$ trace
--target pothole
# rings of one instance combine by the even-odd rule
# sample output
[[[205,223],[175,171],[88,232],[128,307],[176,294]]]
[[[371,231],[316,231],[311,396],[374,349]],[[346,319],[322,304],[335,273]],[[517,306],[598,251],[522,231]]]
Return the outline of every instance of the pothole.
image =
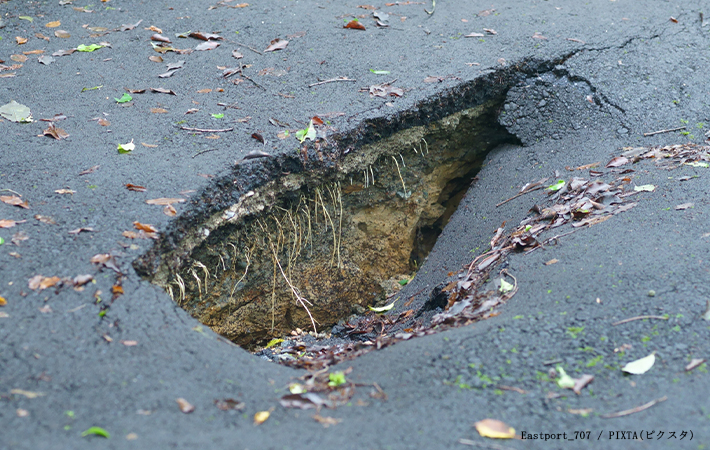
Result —
[[[330,170],[285,174],[242,196],[238,202],[213,219],[214,225],[196,231],[204,237],[175,268],[162,267],[155,278],[178,304],[201,322],[242,347],[252,349],[297,328],[325,330],[353,314],[384,303],[388,295],[399,286],[398,280],[408,280],[423,262],[478,171],[487,152],[502,143],[516,140],[497,123],[497,110],[503,102],[502,98],[449,115],[426,125],[408,128],[346,155],[339,166]]]
[[[365,123],[356,131],[340,137],[337,143],[321,140],[300,149],[296,156],[285,155],[243,163],[230,175],[217,180],[170,228],[152,249],[133,264],[138,272],[165,289],[175,302],[212,330],[251,351],[276,338],[287,336],[295,329],[325,331],[342,320],[390,302],[391,295],[420,268],[479,170],[487,152],[504,143],[521,143],[498,122],[509,87],[526,75],[513,69],[490,73],[485,79],[455,89],[445,98],[429,101],[387,123],[380,119]],[[550,63],[540,63],[530,71],[549,70]]]

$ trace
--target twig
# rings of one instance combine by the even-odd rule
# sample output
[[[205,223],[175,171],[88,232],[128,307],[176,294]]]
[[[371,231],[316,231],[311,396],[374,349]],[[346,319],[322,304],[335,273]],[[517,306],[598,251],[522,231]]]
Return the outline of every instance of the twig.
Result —
[[[527,394],[528,392],[520,388],[516,387],[509,386],[503,385],[498,385],[497,387],[502,390],[505,390],[517,392],[521,394]]]
[[[213,133],[218,132],[226,132],[233,131],[234,128],[220,129],[208,129],[194,128],[181,126],[180,128],[183,130],[197,132],[205,133],[209,132]]]
[[[429,12],[426,8],[424,9],[427,14],[429,15],[433,15],[435,11],[436,4],[436,0],[432,0],[432,10],[430,11]]]
[[[309,87],[313,87],[315,86],[333,82],[345,81],[348,82],[356,82],[356,80],[354,79],[350,79],[344,76],[343,77],[339,77],[322,81],[315,83],[309,85]]]
[[[574,230],[561,234],[552,237],[543,241],[542,245],[545,245],[553,241],[559,240],[559,238],[567,236],[576,232],[579,229],[574,229]]]
[[[658,134],[676,131],[686,129],[686,126],[681,126],[681,127],[670,129],[666,129],[653,132],[646,133],[642,134],[646,137],[651,136]]]
[[[495,205],[498,207],[519,197],[530,192],[543,188],[544,187],[540,185],[540,186],[535,187],[528,190],[522,191],[510,198]]]
[[[545,366],[551,365],[555,364],[560,363],[563,361],[560,359],[552,359],[554,360],[544,361],[543,364]]]
[[[491,443],[473,441],[468,439],[461,438],[458,441],[460,444],[495,450],[515,450],[510,447],[502,446],[497,444]]]
[[[647,319],[651,319],[668,320],[668,317],[651,315],[645,315],[641,316],[638,316],[626,319],[612,323],[612,327],[618,325],[637,320]]]
[[[609,414],[602,415],[599,417],[606,418],[615,418],[624,416],[640,412],[653,406],[656,404],[667,400],[667,395],[660,398],[652,401],[640,406],[631,409]]]
[[[201,154],[209,152],[219,150],[215,148],[213,149],[207,149],[199,152],[192,156],[192,158],[195,158],[197,156],[201,155]]]
[[[0,189],[0,192],[10,192],[15,194],[21,197],[22,195],[15,191],[10,189]]]
[[[248,80],[254,84],[256,86],[264,90],[265,91],[267,91],[267,89],[256,82],[253,79],[246,75],[242,72],[241,75],[244,78]]]
[[[230,41],[232,40],[228,41],[231,42],[237,45],[245,47],[256,53],[260,55],[262,55],[263,54],[259,51],[250,46],[234,41]]]

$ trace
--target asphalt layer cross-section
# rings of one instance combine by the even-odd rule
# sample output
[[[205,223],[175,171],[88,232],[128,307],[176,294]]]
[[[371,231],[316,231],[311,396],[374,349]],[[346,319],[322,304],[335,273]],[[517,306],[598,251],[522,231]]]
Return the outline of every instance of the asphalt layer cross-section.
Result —
[[[710,358],[710,322],[702,319],[709,296],[708,167],[687,166],[665,171],[646,159],[635,163],[631,184],[656,186],[635,196],[636,207],[601,223],[582,229],[530,254],[512,254],[505,263],[520,290],[487,321],[395,344],[330,369],[351,369],[348,380],[381,387],[388,399],[369,397],[370,386],[361,386],[350,403],[317,414],[341,420],[327,427],[313,419],[314,410],[285,409],[278,403],[290,382],[306,373],[264,361],[223,340],[174,304],[163,290],[140,278],[130,263],[150,249],[154,241],[123,237],[136,220],[164,232],[174,223],[203,213],[206,192],[215,192],[239,159],[256,150],[280,156],[298,150],[296,138],[280,139],[269,118],[303,125],[311,116],[332,113],[334,134],[372,138],[368,131],[426,106],[455,108],[457,89],[518,74],[514,85],[507,86],[499,120],[521,143],[494,149],[422,268],[403,294],[437,286],[486,249],[500,223],[517,224],[545,194],[540,190],[495,207],[528,183],[544,177],[572,177],[567,168],[608,161],[628,148],[704,142],[710,123],[710,28],[703,1],[628,1],[438,1],[431,15],[431,2],[371,3],[388,15],[388,27],[379,27],[362,2],[273,0],[241,6],[237,2],[112,0],[104,2],[0,0],[0,105],[15,101],[30,108],[34,123],[0,121],[0,195],[20,195],[30,209],[0,203],[0,221],[18,221],[13,228],[0,228],[0,294],[8,303],[0,309],[0,449],[118,448],[343,449],[496,448],[708,448],[710,444],[710,380],[706,364],[685,372],[690,360]],[[185,54],[166,53],[155,63],[150,26],[160,28],[177,49],[195,48],[202,41],[175,36],[188,31],[216,32],[225,38],[216,49]],[[486,418],[498,419],[523,432],[573,439],[492,441],[479,435],[472,424]],[[75,277],[88,273],[95,279],[83,288],[29,289],[33,276]],[[122,292],[100,318],[116,278],[113,270],[90,263],[92,256],[111,252],[123,273]],[[573,378],[588,373],[596,378],[577,395],[549,379],[549,370],[561,365]],[[401,97],[373,98],[359,88],[390,81],[405,91]],[[643,375],[623,375],[621,366],[655,352],[656,364]],[[173,218],[145,199],[185,197]],[[67,117],[55,124],[70,135],[61,141],[42,134],[56,113]],[[109,43],[97,50],[37,60],[58,51],[101,43]],[[213,402],[228,397],[244,403],[243,410],[220,411]],[[240,63],[247,78],[235,84],[221,72]],[[612,419],[602,416],[655,402],[650,408]],[[290,40],[285,50],[263,53],[275,38]],[[127,103],[116,103],[127,89],[147,89]],[[94,425],[111,433],[110,439],[81,433]],[[234,129],[207,136],[179,128]],[[189,415],[181,412],[175,399],[184,398],[196,408]],[[344,23],[358,17],[367,30],[344,29]],[[268,421],[254,426],[254,413],[270,410]],[[185,63],[168,78],[157,77],[179,60]],[[120,155],[116,145],[131,142],[136,150]],[[357,81],[309,85],[341,76]],[[683,130],[644,137],[645,133],[685,126]],[[664,317],[611,325],[641,315]],[[146,192],[126,191],[127,183],[146,187]],[[172,90],[176,95],[152,92],[151,87]],[[265,145],[250,136],[255,132],[267,139]]]

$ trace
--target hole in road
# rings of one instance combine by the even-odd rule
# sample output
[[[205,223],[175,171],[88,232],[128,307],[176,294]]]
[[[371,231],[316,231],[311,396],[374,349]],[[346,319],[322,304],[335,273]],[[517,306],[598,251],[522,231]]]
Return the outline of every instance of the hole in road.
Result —
[[[201,322],[242,347],[253,350],[296,329],[326,331],[343,319],[366,312],[368,306],[379,306],[420,268],[472,182],[488,152],[502,143],[520,143],[498,123],[497,116],[505,96],[504,89],[499,89],[495,98],[472,108],[461,110],[425,124],[402,129],[347,153],[334,165],[322,165],[320,170],[283,170],[290,163],[294,168],[300,161],[294,158],[281,164],[277,177],[270,177],[248,192],[239,193],[237,202],[194,225],[180,237],[159,245],[135,264],[137,269],[166,290],[175,302]]]

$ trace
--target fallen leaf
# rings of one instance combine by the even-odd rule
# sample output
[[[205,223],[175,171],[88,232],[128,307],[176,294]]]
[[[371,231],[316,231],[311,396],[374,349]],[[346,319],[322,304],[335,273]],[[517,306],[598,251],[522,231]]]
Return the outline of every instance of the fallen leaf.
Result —
[[[223,37],[219,36],[218,34],[199,32],[190,32],[188,37],[191,37],[202,40],[206,41],[215,40],[223,40]]]
[[[558,191],[564,187],[566,183],[564,180],[558,180],[557,182],[549,186],[544,190],[552,191],[550,192]]]
[[[91,227],[81,227],[76,229],[75,229],[68,232],[69,234],[73,234],[77,235],[81,233],[82,232],[94,232],[95,230]]]
[[[50,42],[50,38],[46,36],[41,33],[35,33],[35,36],[40,39],[47,40],[45,41]]]
[[[163,209],[163,213],[168,216],[171,217],[172,217],[176,216],[177,212],[175,208],[171,205],[166,205]]]
[[[368,306],[368,308],[372,311],[376,313],[382,313],[390,310],[394,307],[397,300],[396,298],[395,301],[382,307],[376,307]]]
[[[54,123],[50,123],[47,129],[44,130],[42,135],[46,136],[50,136],[56,139],[56,140],[60,140],[65,139],[70,136],[66,131],[62,129],[55,126]]]
[[[27,16],[18,16],[18,19],[25,20],[26,20],[32,23],[34,19],[33,17]]]
[[[138,192],[145,192],[146,190],[146,188],[142,186],[132,184],[128,183],[129,184],[125,184],[125,186],[128,190]]]
[[[19,196],[13,195],[11,196],[0,196],[0,201],[1,201],[6,204],[12,205],[13,206],[17,206],[25,209],[29,209],[29,206],[27,201],[22,201],[22,200]]]
[[[20,104],[13,100],[11,102],[4,105],[0,108],[0,116],[4,117],[4,118],[13,122],[23,123],[27,123],[32,122],[30,108],[24,105]]]
[[[6,306],[7,304],[7,302],[5,298],[1,296],[0,297],[0,306]]]
[[[567,411],[572,414],[580,415],[584,417],[586,417],[594,411],[592,408],[583,408],[581,409],[568,409]]]
[[[168,113],[168,110],[167,110],[163,108],[151,108],[150,111],[155,114],[161,114]]]
[[[496,35],[498,34],[495,30],[491,29],[483,28],[484,31],[492,35]]]
[[[544,264],[548,266],[556,263],[560,261],[559,260],[554,258],[550,260],[544,263]]]
[[[15,410],[18,417],[25,417],[29,416],[29,412],[28,411],[24,409],[19,408]]]
[[[100,165],[95,165],[90,168],[83,171],[79,173],[80,176],[83,175],[89,174],[94,172],[100,168]]]
[[[234,410],[241,410],[245,408],[246,404],[232,398],[227,398],[219,400],[214,400],[214,403],[217,408],[223,411]]]
[[[43,307],[37,309],[42,313],[45,314],[49,314],[53,313],[53,312],[52,308],[48,305],[44,305]]]
[[[237,59],[242,59],[244,55],[238,51],[237,50],[233,50],[232,52],[232,56]]]
[[[172,43],[172,42],[168,37],[164,36],[161,34],[155,33],[157,34],[153,34],[150,39],[153,41],[163,42],[168,43]]]
[[[627,363],[622,369],[622,371],[632,374],[640,375],[646,373],[654,365],[655,361],[655,352],[643,358]]]
[[[265,52],[263,53],[276,51],[285,49],[287,46],[289,42],[288,40],[284,40],[279,38],[275,38],[277,39],[272,40],[270,44],[264,51]]]
[[[14,395],[22,395],[30,399],[33,399],[39,397],[46,395],[45,394],[41,392],[36,392],[19,389],[13,389],[9,392]]]
[[[18,45],[26,44],[25,43],[29,40],[27,38],[21,37],[19,37],[19,36],[15,38]]]
[[[213,90],[212,89],[206,88],[205,89],[201,89],[195,92],[203,94],[205,93],[209,93]]]
[[[174,203],[182,203],[186,201],[184,198],[156,198],[158,199],[154,199],[146,200],[146,203],[152,205],[170,205]],[[154,232],[158,230],[153,229],[151,230],[145,230]]]
[[[477,422],[474,425],[479,434],[483,437],[486,437],[500,439],[509,439],[515,437],[515,429],[503,422],[495,419],[488,418]]]
[[[51,122],[55,122],[67,119],[67,117],[63,114],[55,114],[52,118],[46,119],[40,119],[40,121]]]
[[[123,94],[121,98],[114,98],[114,100],[118,103],[124,103],[129,102],[133,99],[131,95],[127,92]]]
[[[82,432],[81,436],[84,437],[91,435],[94,435],[106,438],[106,439],[110,438],[110,433],[101,427],[93,426]]]
[[[696,368],[705,363],[706,359],[702,358],[693,358],[687,366],[686,364],[685,371],[687,372],[691,371]]]
[[[64,30],[56,30],[54,33],[55,37],[60,38],[66,39],[71,37],[70,33]]]
[[[582,392],[580,391],[595,379],[593,375],[584,374],[579,378],[574,379],[574,385],[572,388],[574,392],[578,395]]]
[[[109,126],[110,124],[110,122],[108,120],[101,118],[96,122],[101,126]]]
[[[265,422],[270,416],[270,411],[261,411],[254,414],[254,423],[255,425],[259,425]]]
[[[161,29],[154,26],[149,26],[151,27],[145,28],[145,30],[152,31],[162,34],[164,32]]]
[[[532,38],[537,39],[543,40],[547,40],[548,38],[541,34],[542,33],[536,32],[532,35]]]
[[[61,22],[59,21],[53,21],[46,24],[45,27],[50,28],[55,28],[61,25]]]
[[[251,137],[255,139],[263,144],[265,144],[265,142],[264,138],[261,134],[257,133],[252,133]]]
[[[557,381],[557,383],[560,388],[571,389],[574,387],[575,383],[574,379],[566,373],[562,367],[556,367],[559,374]]]
[[[28,58],[26,55],[22,54],[15,54],[10,56],[10,59],[16,62],[18,62],[22,63],[26,62]]]
[[[11,228],[15,226],[16,224],[26,222],[24,221],[17,221],[6,219],[0,219],[0,228]]]
[[[54,192],[60,194],[72,194],[76,193],[76,191],[69,189],[59,189],[54,191]]]
[[[149,56],[149,58],[148,58],[150,61],[159,63],[163,62],[163,58],[160,56]]]
[[[689,209],[694,207],[694,203],[690,202],[692,203],[686,203],[675,206],[674,210],[684,210]]]
[[[153,92],[166,94],[175,95],[177,94],[173,91],[168,89],[160,88],[151,88],[149,89]]]
[[[103,47],[102,45],[96,44],[92,44],[88,46],[83,44],[81,44],[76,47],[76,51],[83,52],[93,52]]]
[[[137,221],[134,221],[133,224],[136,229],[144,231],[153,233],[157,232],[157,228],[156,230],[152,225],[147,224],[143,224]]]
[[[56,225],[57,223],[52,217],[48,216],[40,215],[39,214],[34,216],[35,219],[43,223],[52,225]]]
[[[220,46],[220,43],[213,41],[206,41],[196,46],[194,50],[199,51],[206,51],[215,49]]]
[[[330,426],[331,425],[335,425],[343,421],[341,420],[343,419],[338,419],[331,417],[327,417],[321,416],[317,414],[313,416],[313,419],[320,423],[326,428]]]
[[[474,32],[472,33],[471,33],[464,35],[464,37],[469,38],[477,37],[480,38],[486,36],[482,33]]]
[[[178,403],[180,411],[186,414],[192,413],[195,409],[194,405],[193,405],[183,398],[179,398],[175,400]]]
[[[74,286],[82,286],[94,280],[93,276],[89,274],[84,274],[86,275],[78,275],[72,279]]]
[[[695,161],[693,162],[688,162],[683,164],[693,167],[699,167],[706,168],[710,167],[710,164],[706,162]]]
[[[119,154],[124,154],[129,153],[135,149],[135,145],[132,140],[131,142],[130,142],[126,144],[118,144],[117,149]]]
[[[616,156],[618,157],[615,157],[606,164],[605,168],[610,168],[619,167],[628,163],[629,161],[630,160],[625,157],[621,156]]]
[[[655,186],[653,185],[642,185],[640,186],[636,186],[634,187],[634,191],[646,191],[651,192],[655,190]]]
[[[349,22],[343,26],[343,28],[352,29],[362,30],[366,30],[366,28],[356,19],[354,19]]]
[[[156,148],[159,146],[154,144],[141,143],[144,147],[151,148]]]
[[[121,340],[120,343],[128,347],[133,346],[137,346],[138,344],[138,342],[134,340]]]

